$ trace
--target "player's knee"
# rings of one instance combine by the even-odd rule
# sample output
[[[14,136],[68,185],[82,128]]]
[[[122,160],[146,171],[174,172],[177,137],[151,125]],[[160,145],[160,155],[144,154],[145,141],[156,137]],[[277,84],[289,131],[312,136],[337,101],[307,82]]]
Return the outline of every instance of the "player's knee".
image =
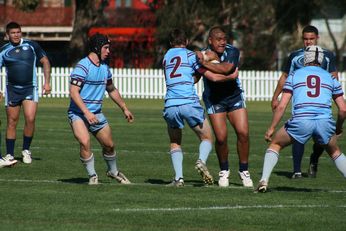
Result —
[[[81,149],[86,150],[90,149],[90,139],[79,139],[79,141]]]
[[[115,149],[114,145],[106,145],[108,146],[104,146],[103,149],[103,154],[110,154],[115,153]]]
[[[27,124],[31,124],[35,123],[35,116],[33,115],[29,115],[31,116],[25,116],[25,121]]]
[[[215,141],[216,145],[221,146],[227,145],[227,136],[226,138],[222,137],[223,138],[216,138],[216,139]]]
[[[181,146],[179,144],[175,143],[171,143],[170,146],[170,150],[174,150],[181,149]]]
[[[247,142],[249,139],[249,133],[246,131],[239,131],[237,134],[238,140],[241,142]]]
[[[279,154],[280,150],[282,149],[281,145],[277,144],[279,143],[273,143],[273,142],[269,145],[268,149],[272,150]]]

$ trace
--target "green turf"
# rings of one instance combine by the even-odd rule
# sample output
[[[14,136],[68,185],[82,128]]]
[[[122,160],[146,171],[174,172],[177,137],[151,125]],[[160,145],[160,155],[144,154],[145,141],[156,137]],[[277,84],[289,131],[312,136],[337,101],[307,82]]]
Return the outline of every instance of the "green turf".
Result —
[[[79,160],[78,152],[79,148],[72,134],[67,120],[66,111],[68,104],[68,99],[44,99],[40,100],[37,122],[36,132],[32,146],[33,162],[30,166],[21,163],[19,156],[22,139],[23,117],[17,129],[19,134],[16,146],[16,156],[19,162],[14,168],[0,168],[0,182],[1,206],[0,230],[182,230],[245,230],[346,230],[346,183],[326,154],[320,160],[320,170],[316,179],[305,178],[298,180],[290,179],[292,164],[290,148],[283,150],[278,164],[274,170],[270,183],[270,192],[263,194],[254,194],[252,190],[243,188],[237,174],[238,158],[235,152],[235,137],[231,128],[229,134],[231,178],[230,188],[222,189],[216,186],[204,187],[200,178],[194,168],[198,150],[198,140],[188,128],[184,130],[183,147],[184,153],[184,175],[186,187],[180,188],[171,188],[164,186],[172,179],[173,173],[168,153],[169,146],[165,123],[162,118],[162,100],[127,100],[127,104],[135,116],[135,123],[127,124],[120,111],[107,99],[104,106],[104,111],[112,127],[118,155],[118,166],[134,184],[130,185],[120,185],[105,176],[105,164],[100,154],[101,150],[93,138],[92,143],[96,161],[96,168],[101,184],[97,186],[88,186],[86,173]],[[264,133],[271,120],[270,102],[248,102],[251,142],[250,171],[255,182],[259,181],[263,160],[263,155],[267,145],[264,139]],[[217,180],[218,166],[214,150],[207,164]],[[302,166],[304,171],[308,168],[308,157],[311,150],[311,141],[306,146],[306,151]],[[1,115],[3,137],[6,119],[4,111]],[[345,138],[340,141],[341,148],[346,149]]]

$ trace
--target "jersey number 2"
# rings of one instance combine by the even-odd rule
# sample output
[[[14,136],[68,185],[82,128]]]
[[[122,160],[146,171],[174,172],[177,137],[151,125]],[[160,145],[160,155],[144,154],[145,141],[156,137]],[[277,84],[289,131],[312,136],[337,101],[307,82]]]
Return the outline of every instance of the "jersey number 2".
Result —
[[[175,72],[177,71],[177,70],[181,64],[181,58],[180,56],[177,56],[173,57],[170,61],[171,64],[175,64],[174,65],[172,72],[170,74],[170,78],[182,77],[181,76],[183,75]]]
[[[307,78],[306,82],[307,86],[309,89],[309,91],[307,91],[307,96],[310,97],[314,98],[319,96],[320,94],[320,89],[321,85],[320,78],[319,76],[311,75],[310,74]]]

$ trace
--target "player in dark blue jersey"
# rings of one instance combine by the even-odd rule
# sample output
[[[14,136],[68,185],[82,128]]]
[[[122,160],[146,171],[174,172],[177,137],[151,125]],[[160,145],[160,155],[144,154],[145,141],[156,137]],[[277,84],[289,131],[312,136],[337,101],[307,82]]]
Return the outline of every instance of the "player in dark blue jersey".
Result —
[[[22,150],[23,162],[29,164],[32,162],[30,147],[34,133],[38,99],[38,83],[36,73],[36,64],[38,60],[43,65],[44,77],[43,94],[49,94],[51,90],[50,81],[50,63],[45,53],[42,49],[36,42],[25,39],[22,38],[21,28],[19,24],[15,22],[9,22],[6,27],[6,35],[10,41],[0,49],[0,66],[5,66],[7,71],[6,82],[5,101],[7,117],[6,148],[7,154],[4,158],[10,161],[14,161],[14,151],[16,136],[16,128],[19,118],[21,107],[23,107],[25,121],[23,135],[23,145]]]
[[[203,98],[207,111],[216,139],[215,146],[219,161],[220,169],[218,182],[220,187],[227,187],[229,184],[229,168],[228,157],[229,151],[227,141],[228,134],[227,127],[227,120],[231,123],[237,135],[237,148],[239,159],[239,175],[245,187],[254,187],[248,169],[249,147],[249,138],[248,117],[244,98],[240,80],[237,78],[233,81],[221,82],[223,83],[213,82],[204,77],[204,89]],[[235,47],[227,43],[225,31],[220,27],[215,27],[210,30],[208,40],[209,46],[206,50],[211,50],[216,53],[216,57],[221,63],[206,62],[204,59],[200,59],[203,66],[214,73],[229,74],[233,72],[238,65],[239,59],[239,50]],[[202,55],[198,54],[199,58]]]
[[[88,56],[79,61],[71,74],[70,89],[71,102],[68,111],[68,115],[71,127],[75,137],[80,145],[80,159],[86,169],[89,176],[89,184],[94,185],[98,184],[98,178],[94,166],[94,156],[91,150],[90,138],[89,131],[93,134],[100,144],[102,148],[102,154],[108,168],[106,174],[108,177],[116,179],[119,183],[126,184],[131,182],[118,170],[116,162],[116,153],[112,136],[111,129],[105,117],[102,112],[102,104],[106,90],[109,96],[122,110],[128,122],[133,122],[134,118],[132,114],[128,109],[119,92],[115,87],[112,80],[112,76],[108,66],[105,62],[109,55],[110,51],[110,42],[105,35],[95,34],[90,38],[89,45],[90,52]]]
[[[197,161],[195,167],[201,175],[205,184],[213,184],[213,179],[206,165],[207,160],[212,148],[212,135],[209,123],[207,119],[205,119],[203,107],[201,105],[194,84],[200,77],[203,74],[212,81],[225,81],[233,79],[238,76],[234,75],[226,76],[210,72],[201,67],[194,52],[186,48],[188,41],[185,32],[179,29],[175,29],[171,31],[169,38],[171,47],[164,56],[163,63],[166,87],[165,106],[163,116],[166,121],[167,125],[168,134],[170,138],[170,153],[175,174],[175,178],[170,185],[179,187],[184,185],[182,163],[183,165],[183,152],[181,147],[182,139],[182,131],[185,121],[197,135],[201,142],[199,146],[199,156]]]
[[[277,86],[273,95],[271,104],[273,112],[275,110],[279,102],[278,98],[282,90],[287,77],[291,72],[296,70],[304,66],[304,47],[291,53],[285,66],[283,66],[282,73],[278,82]],[[293,173],[292,178],[302,178],[301,165],[302,157],[304,153],[304,147],[301,143],[295,142],[292,146],[293,168]],[[305,47],[317,44],[318,36],[318,31],[316,27],[309,25],[303,28],[302,35],[303,42]],[[308,171],[308,175],[311,177],[316,177],[318,161],[324,150],[322,147],[314,143],[313,152],[310,157],[310,163]],[[338,73],[336,67],[335,61],[335,57],[330,51],[323,49],[324,57],[321,67],[330,73],[338,79]]]
[[[308,46],[304,52],[304,67],[296,71],[290,73],[284,85],[282,98],[273,115],[272,121],[270,126],[265,134],[265,139],[271,142],[265,154],[262,175],[256,191],[261,192],[267,191],[268,184],[271,173],[278,161],[279,153],[281,149],[296,141],[304,144],[312,137],[317,144],[323,145],[330,156],[333,160],[338,170],[346,177],[346,158],[337,145],[337,135],[341,135],[344,121],[346,117],[346,104],[343,98],[343,93],[341,85],[332,74],[320,67],[323,62],[324,55],[322,49],[317,46]],[[292,98],[292,117],[276,133],[273,138],[271,138],[275,130],[285,112],[285,109]],[[338,117],[336,123],[332,116],[332,100],[334,100],[338,108]]]

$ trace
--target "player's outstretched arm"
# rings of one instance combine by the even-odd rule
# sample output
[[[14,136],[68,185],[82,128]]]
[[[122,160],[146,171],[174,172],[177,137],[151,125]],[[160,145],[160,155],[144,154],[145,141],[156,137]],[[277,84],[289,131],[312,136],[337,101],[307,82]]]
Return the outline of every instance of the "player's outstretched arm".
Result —
[[[129,110],[126,105],[126,104],[122,98],[119,92],[112,83],[108,85],[107,85],[106,89],[110,97],[119,107],[123,111],[124,115],[128,122],[132,123],[134,121],[134,117],[132,113]]]
[[[228,75],[224,75],[211,72],[212,71],[207,71],[204,73],[204,77],[208,79],[213,82],[222,82],[234,80],[237,78],[238,78],[238,68],[236,68],[236,70],[232,73]]]
[[[291,93],[283,93],[282,98],[279,104],[274,112],[271,124],[269,128],[267,130],[265,134],[265,140],[267,141],[271,141],[271,138],[274,132],[276,127],[279,123],[285,112],[287,106],[290,101],[291,97],[292,97]]]
[[[41,62],[43,66],[44,76],[45,82],[44,80],[43,90],[43,94],[45,94],[46,95],[51,93],[51,88],[50,81],[51,75],[50,77],[51,67],[49,60],[46,56],[45,56],[41,58],[40,62]]]
[[[280,77],[275,90],[273,95],[271,103],[272,111],[276,111],[275,110],[279,104],[279,102],[278,98],[281,93],[283,89],[283,87],[288,76],[287,73],[283,72]]]
[[[338,135],[342,133],[343,131],[343,124],[346,117],[346,104],[342,96],[340,96],[334,99],[334,100],[338,108],[338,113],[336,123],[336,135]]]

